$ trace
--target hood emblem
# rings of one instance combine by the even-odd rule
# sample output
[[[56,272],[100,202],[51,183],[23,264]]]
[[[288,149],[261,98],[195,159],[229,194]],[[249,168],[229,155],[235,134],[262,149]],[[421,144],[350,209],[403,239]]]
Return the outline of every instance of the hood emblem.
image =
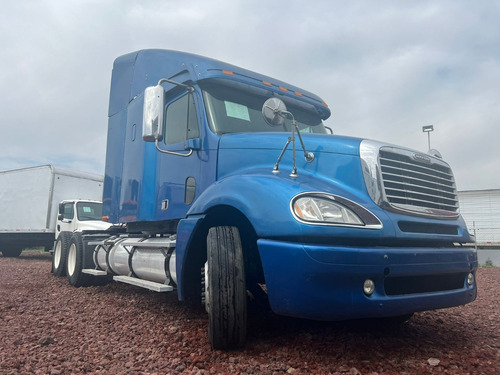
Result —
[[[422,154],[420,154],[416,153],[412,155],[412,158],[417,161],[420,162],[428,164],[431,164],[431,159],[429,156]]]

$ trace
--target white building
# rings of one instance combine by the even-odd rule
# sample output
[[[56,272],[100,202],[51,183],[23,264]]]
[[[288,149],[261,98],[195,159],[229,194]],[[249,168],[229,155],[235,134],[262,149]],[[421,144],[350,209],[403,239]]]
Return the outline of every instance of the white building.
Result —
[[[476,240],[478,247],[495,247],[500,248],[500,189],[492,189],[490,190],[484,190],[462,191],[458,192],[460,211],[466,223],[470,233],[476,235]]]

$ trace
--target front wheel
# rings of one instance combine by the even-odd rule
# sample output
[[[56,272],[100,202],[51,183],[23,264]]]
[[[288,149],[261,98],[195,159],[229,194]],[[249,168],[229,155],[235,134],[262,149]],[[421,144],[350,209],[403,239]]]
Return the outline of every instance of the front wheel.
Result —
[[[82,273],[83,266],[84,254],[84,247],[83,238],[81,233],[75,232],[71,238],[68,251],[66,265],[66,273],[68,281],[72,286],[78,287],[83,286],[87,286],[91,284],[90,275]]]
[[[207,238],[207,263],[205,275],[205,291],[206,307],[209,317],[208,335],[211,346],[215,349],[229,349],[243,346],[246,338],[247,317],[245,272],[242,246],[239,232],[236,227],[223,226],[210,228]]]

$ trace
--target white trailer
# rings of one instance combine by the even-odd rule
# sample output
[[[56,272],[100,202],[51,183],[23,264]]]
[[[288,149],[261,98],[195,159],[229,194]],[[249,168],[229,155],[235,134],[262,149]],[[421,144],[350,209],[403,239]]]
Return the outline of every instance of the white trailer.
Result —
[[[46,251],[52,249],[57,231],[57,221],[59,213],[59,203],[70,198],[77,200],[93,200],[98,201],[102,200],[103,179],[101,175],[79,172],[48,165],[19,169],[0,172],[0,250],[4,256],[19,256],[22,250],[29,247],[44,247]]]

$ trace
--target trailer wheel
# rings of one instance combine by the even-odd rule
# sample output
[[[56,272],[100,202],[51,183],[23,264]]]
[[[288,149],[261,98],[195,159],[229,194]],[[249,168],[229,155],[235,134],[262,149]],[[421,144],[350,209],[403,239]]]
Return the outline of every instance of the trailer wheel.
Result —
[[[78,287],[83,286],[87,286],[91,285],[90,275],[82,273],[83,266],[84,252],[84,247],[82,235],[81,233],[75,232],[71,238],[67,255],[67,262],[66,273],[68,281],[72,286]]]
[[[64,276],[66,273],[66,267],[67,255],[70,242],[71,238],[71,232],[61,232],[59,235],[55,245],[54,251],[52,259],[52,271],[55,276]]]
[[[210,228],[207,238],[207,261],[205,287],[206,308],[209,316],[208,336],[213,349],[229,349],[243,346],[245,341],[247,320],[245,272],[242,246],[239,232],[236,227],[223,226]]]
[[[3,257],[19,257],[22,252],[23,249],[21,248],[12,247],[8,248],[4,248],[1,250]]]

